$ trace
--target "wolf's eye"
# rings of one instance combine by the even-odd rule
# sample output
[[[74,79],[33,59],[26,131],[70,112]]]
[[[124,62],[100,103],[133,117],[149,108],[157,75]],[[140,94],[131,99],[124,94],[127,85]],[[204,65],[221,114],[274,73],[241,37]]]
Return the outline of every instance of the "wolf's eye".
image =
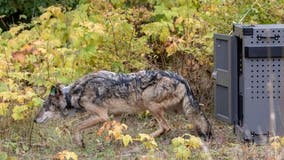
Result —
[[[51,104],[55,109],[56,103],[55,102],[51,102]]]

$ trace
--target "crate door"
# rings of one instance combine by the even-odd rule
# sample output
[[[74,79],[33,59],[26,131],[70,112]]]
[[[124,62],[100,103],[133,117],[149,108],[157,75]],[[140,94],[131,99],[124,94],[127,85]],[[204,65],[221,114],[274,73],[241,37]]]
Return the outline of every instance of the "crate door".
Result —
[[[215,110],[215,114],[217,118],[222,120],[231,124],[237,120],[238,92],[238,75],[237,64],[238,60],[237,51],[237,39],[235,36],[216,34],[214,36],[214,61],[215,65],[213,74],[213,78],[215,78],[214,98]]]

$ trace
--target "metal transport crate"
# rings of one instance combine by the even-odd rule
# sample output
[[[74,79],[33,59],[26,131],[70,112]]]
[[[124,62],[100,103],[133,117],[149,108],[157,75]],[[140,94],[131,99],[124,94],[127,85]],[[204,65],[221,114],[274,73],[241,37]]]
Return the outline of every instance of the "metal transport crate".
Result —
[[[215,116],[219,119],[234,125],[234,130],[236,134],[244,140],[253,141],[257,143],[262,143],[268,140],[269,135],[284,136],[284,24],[249,25],[243,25],[237,24],[233,26],[233,35],[214,34],[214,59],[215,67],[212,75],[215,79],[214,99],[215,107]]]

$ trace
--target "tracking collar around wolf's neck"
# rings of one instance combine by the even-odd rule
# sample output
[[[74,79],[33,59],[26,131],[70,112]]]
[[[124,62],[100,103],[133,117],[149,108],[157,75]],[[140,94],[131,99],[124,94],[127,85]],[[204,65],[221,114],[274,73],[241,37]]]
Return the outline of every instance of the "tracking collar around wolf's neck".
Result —
[[[69,94],[70,88],[68,85],[66,88],[65,86],[62,90],[62,92],[65,98],[67,104],[66,108],[69,109],[73,108],[72,104],[71,103],[71,95]]]

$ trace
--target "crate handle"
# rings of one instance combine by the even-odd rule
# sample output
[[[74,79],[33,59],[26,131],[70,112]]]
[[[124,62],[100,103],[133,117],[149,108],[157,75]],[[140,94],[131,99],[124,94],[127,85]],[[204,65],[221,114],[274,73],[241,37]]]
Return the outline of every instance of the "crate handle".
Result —
[[[257,35],[257,38],[260,42],[260,40],[270,38],[270,39],[279,40],[280,36],[281,35],[275,34],[274,36],[270,37],[263,36],[261,35]]]

